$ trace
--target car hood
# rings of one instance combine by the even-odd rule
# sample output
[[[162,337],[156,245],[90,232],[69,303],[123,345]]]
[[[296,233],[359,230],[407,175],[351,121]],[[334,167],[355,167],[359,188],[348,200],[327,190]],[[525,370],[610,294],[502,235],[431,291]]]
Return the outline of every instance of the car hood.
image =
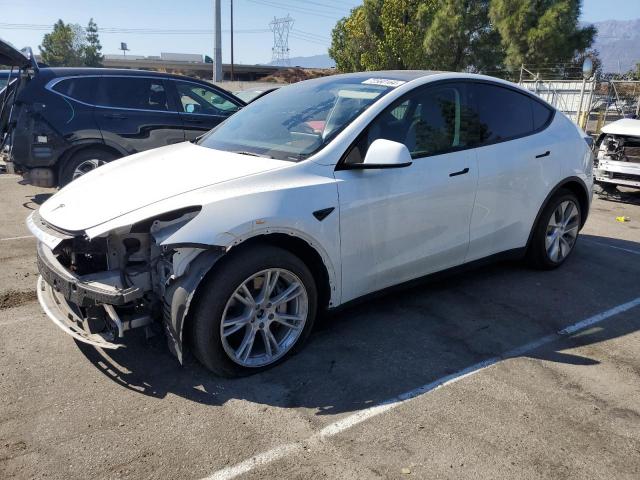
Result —
[[[61,230],[72,232],[83,231],[160,201],[202,188],[279,168],[290,166],[291,162],[244,155],[210,149],[186,142],[140,153],[112,162],[83,176],[66,186],[42,205],[39,212],[44,221]]]
[[[640,119],[620,119],[609,124],[603,127],[601,131],[607,134],[634,136],[640,137]]]
[[[7,41],[0,39],[0,65],[4,65],[21,68],[33,67],[37,68],[37,65],[34,60],[30,49],[26,48],[20,51]]]

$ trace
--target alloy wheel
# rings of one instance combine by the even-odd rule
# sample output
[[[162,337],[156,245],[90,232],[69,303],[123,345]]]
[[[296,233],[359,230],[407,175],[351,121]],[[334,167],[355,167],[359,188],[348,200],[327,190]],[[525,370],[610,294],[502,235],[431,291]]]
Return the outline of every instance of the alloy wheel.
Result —
[[[565,200],[558,205],[550,217],[546,232],[545,242],[545,246],[549,259],[554,262],[559,263],[566,258],[573,248],[577,238],[580,219],[579,209],[573,201],[569,200]]]
[[[246,279],[235,290],[225,305],[220,326],[220,336],[224,350],[232,361],[244,367],[261,367],[271,364],[285,355],[296,343],[306,324],[308,309],[308,295],[303,283],[296,275],[285,269],[271,268],[259,272]]]
[[[72,181],[87,173],[107,163],[103,160],[95,159],[90,159],[82,162],[75,168],[72,177]]]

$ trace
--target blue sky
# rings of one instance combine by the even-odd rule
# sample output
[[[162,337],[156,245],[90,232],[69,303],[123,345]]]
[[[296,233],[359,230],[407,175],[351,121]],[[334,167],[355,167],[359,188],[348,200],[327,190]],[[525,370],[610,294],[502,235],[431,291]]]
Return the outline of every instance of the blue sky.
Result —
[[[74,0],[0,0],[0,36],[19,47],[28,45],[36,48],[45,32],[42,26],[52,24],[61,17],[64,21],[86,25],[90,17],[94,18],[99,27],[125,29],[152,29],[166,32],[142,34],[138,32],[110,33],[103,31],[100,35],[104,53],[118,53],[120,42],[127,42],[131,54],[158,55],[161,51],[170,52],[209,54],[212,50],[212,34],[206,32],[213,28],[213,0]],[[306,56],[325,53],[330,42],[330,32],[337,19],[347,14],[351,7],[361,4],[361,0],[234,0],[235,62],[249,64],[270,62],[273,37],[268,25],[273,16],[283,17],[290,14],[295,20],[289,44],[292,56]],[[590,22],[610,19],[623,20],[640,18],[640,0],[584,0],[582,20]],[[229,61],[229,0],[222,0],[223,36],[223,61]],[[166,30],[183,30],[191,33],[167,33]],[[30,26],[16,27],[16,23]]]

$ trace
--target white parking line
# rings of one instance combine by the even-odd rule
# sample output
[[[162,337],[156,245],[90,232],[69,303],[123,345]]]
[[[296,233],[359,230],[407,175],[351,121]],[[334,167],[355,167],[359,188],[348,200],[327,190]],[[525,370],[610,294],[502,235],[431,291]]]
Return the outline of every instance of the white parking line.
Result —
[[[630,249],[616,246],[601,242],[589,239],[581,239],[589,243],[590,243],[614,249],[623,251],[629,253],[640,255],[640,251],[638,250]]]
[[[11,237],[4,238],[0,238],[0,241],[8,241],[21,240],[23,239],[36,238],[32,235],[27,235],[23,236]]]
[[[238,464],[219,470],[202,480],[228,480],[248,472],[256,468],[276,461],[300,450],[306,445],[313,444],[340,433],[360,423],[397,407],[414,398],[454,383],[479,372],[505,359],[517,357],[583,329],[591,326],[640,305],[640,297],[622,304],[573,324],[553,334],[548,335],[508,351],[499,356],[493,357],[446,376],[385,401],[379,404],[348,416],[328,425],[315,434],[299,442],[284,444],[256,455]]]

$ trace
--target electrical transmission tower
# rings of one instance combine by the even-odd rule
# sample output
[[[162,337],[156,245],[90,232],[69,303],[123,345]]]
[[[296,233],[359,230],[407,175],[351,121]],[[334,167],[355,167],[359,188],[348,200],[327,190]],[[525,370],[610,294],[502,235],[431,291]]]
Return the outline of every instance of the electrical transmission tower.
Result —
[[[289,48],[288,44],[289,34],[295,20],[289,15],[285,17],[279,18],[274,18],[269,25],[274,35],[274,40],[272,50],[272,62],[277,65],[289,66]]]

